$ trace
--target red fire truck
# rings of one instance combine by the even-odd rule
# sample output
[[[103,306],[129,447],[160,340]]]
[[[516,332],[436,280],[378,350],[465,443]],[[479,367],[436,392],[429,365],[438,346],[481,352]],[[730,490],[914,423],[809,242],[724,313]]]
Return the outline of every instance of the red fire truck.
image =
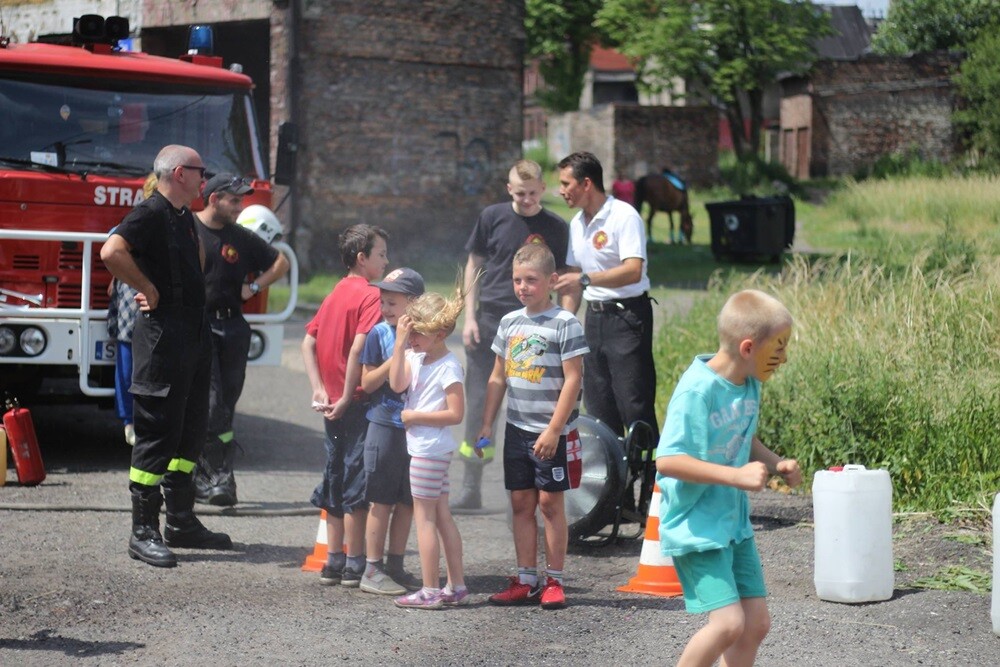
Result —
[[[125,19],[88,16],[75,20],[74,33],[82,45],[10,44],[0,38],[0,388],[31,395],[49,378],[76,378],[79,392],[92,397],[113,396],[114,341],[106,333],[107,290],[111,277],[100,260],[100,248],[108,233],[142,197],[142,185],[160,148],[171,143],[196,147],[210,172],[230,172],[252,178],[255,192],[245,203],[270,206],[272,190],[258,132],[251,98],[252,82],[246,75],[222,68],[222,59],[194,52],[177,60],[117,49],[117,42],[129,34]],[[290,259],[291,300],[281,313],[266,314],[266,294],[248,301],[246,312],[254,330],[250,363],[279,363],[283,323],[294,307],[298,269],[294,253],[287,244],[275,243]]]

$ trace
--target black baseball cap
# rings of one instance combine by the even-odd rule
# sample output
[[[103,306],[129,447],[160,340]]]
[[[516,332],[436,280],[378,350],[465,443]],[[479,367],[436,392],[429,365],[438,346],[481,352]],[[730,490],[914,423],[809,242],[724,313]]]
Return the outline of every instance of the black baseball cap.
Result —
[[[202,194],[206,204],[211,194],[219,192],[229,193],[234,195],[241,196],[254,193],[254,189],[250,185],[250,180],[244,177],[237,176],[231,173],[222,172],[211,177],[205,184]]]
[[[412,296],[419,296],[423,294],[425,290],[424,280],[420,274],[414,270],[406,267],[402,267],[391,271],[382,281],[372,284],[382,290],[400,293]]]

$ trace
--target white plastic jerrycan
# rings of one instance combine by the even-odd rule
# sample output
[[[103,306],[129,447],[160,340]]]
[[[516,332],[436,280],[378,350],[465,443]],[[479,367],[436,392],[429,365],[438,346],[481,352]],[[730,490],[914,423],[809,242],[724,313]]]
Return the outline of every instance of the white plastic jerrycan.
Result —
[[[846,465],[815,473],[812,489],[815,531],[815,563],[814,580],[817,596],[823,600],[847,603],[857,603],[886,600],[892,597],[894,585],[894,568],[892,552],[892,492],[889,474],[887,470],[868,470],[862,465]]]

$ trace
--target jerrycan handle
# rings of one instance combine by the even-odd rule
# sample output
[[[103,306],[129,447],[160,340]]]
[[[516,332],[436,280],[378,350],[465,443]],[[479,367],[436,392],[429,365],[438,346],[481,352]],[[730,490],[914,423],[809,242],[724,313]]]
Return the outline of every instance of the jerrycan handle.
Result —
[[[859,464],[848,464],[843,466],[842,470],[846,472],[851,471],[866,471],[866,466]]]

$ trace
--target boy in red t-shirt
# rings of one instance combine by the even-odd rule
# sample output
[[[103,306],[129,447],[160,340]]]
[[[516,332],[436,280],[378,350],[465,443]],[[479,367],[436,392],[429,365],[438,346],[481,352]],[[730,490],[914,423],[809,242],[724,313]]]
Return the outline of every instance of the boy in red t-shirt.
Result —
[[[314,318],[307,325],[302,350],[306,370],[312,389],[312,407],[325,418],[327,460],[322,483],[316,487],[311,498],[312,504],[327,511],[328,560],[321,572],[321,583],[325,585],[341,584],[350,587],[358,587],[365,568],[364,537],[367,513],[363,458],[365,437],[368,423],[366,417],[367,399],[360,386],[361,365],[360,356],[368,333],[381,318],[379,289],[369,283],[381,279],[387,265],[387,233],[380,228],[359,223],[347,229],[339,238],[339,249],[348,273],[325,299]],[[337,546],[346,543],[347,556]]]

